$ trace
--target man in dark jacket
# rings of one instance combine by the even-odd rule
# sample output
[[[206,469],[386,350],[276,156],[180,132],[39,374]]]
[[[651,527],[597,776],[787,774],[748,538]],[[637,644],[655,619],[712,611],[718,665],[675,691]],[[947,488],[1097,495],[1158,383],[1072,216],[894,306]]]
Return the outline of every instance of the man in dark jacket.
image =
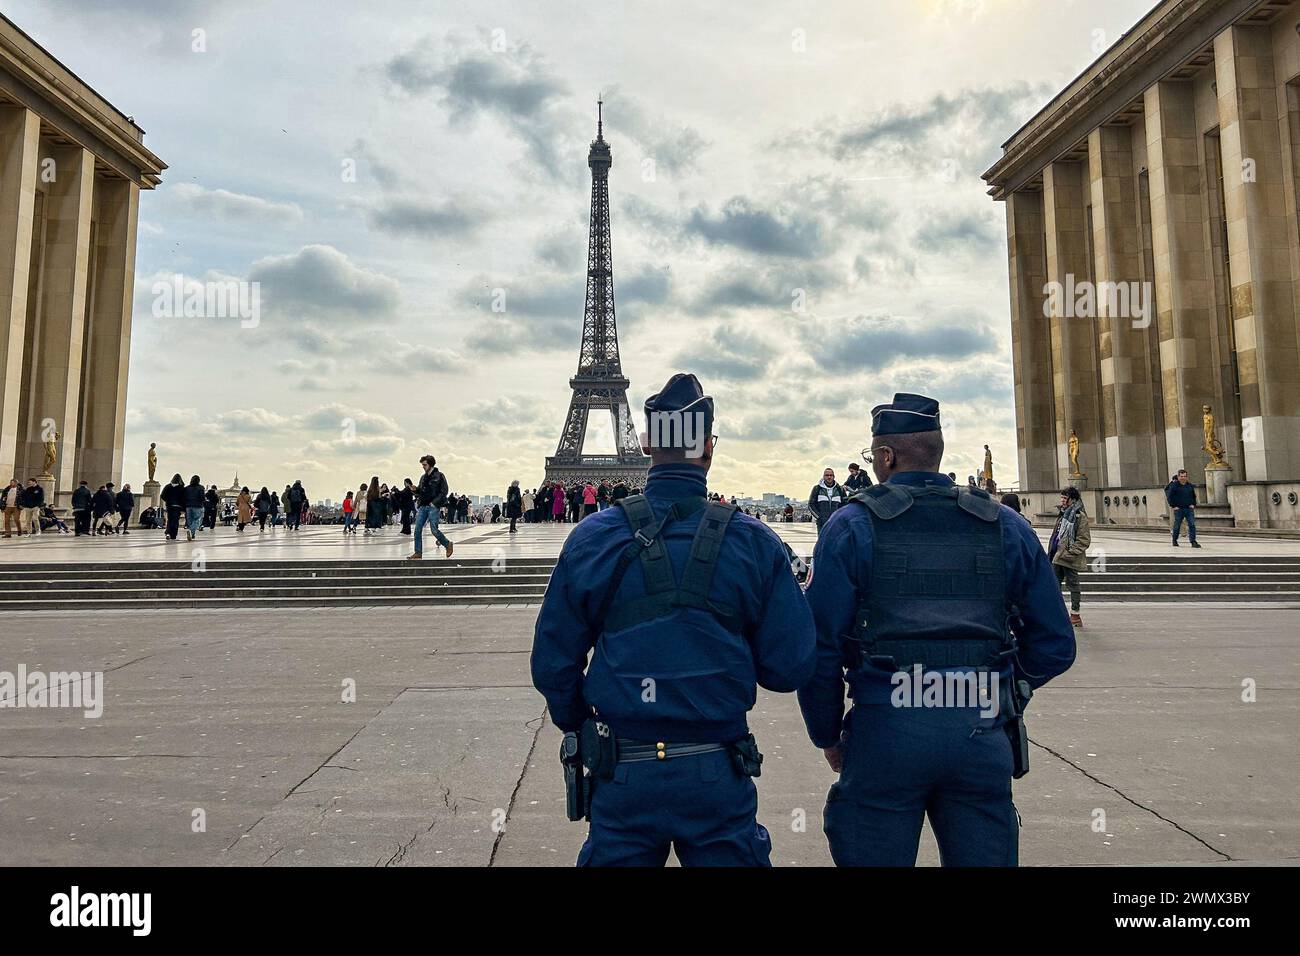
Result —
[[[45,502],[44,489],[34,478],[29,478],[26,486],[20,494],[20,529],[31,535],[40,535],[40,513]]]
[[[128,526],[130,517],[135,507],[135,500],[129,484],[125,483],[115,498],[115,507],[121,519],[116,530],[124,534],[129,534]]]
[[[848,464],[849,475],[844,484],[845,492],[849,497],[873,485],[866,471],[855,462]]]
[[[166,508],[166,514],[165,537],[175,541],[178,537],[180,520],[185,504],[185,487],[181,475],[177,473],[168,485],[161,490],[161,499]]]
[[[94,521],[94,534],[99,535],[112,533],[111,522],[111,517],[115,512],[115,495],[111,484],[100,486],[93,497],[92,506]]]
[[[208,489],[205,495],[205,500],[204,525],[210,529],[215,530],[218,512],[220,505],[220,495],[216,485],[212,485]]]
[[[91,532],[91,512],[93,496],[85,480],[81,480],[77,489],[73,492],[71,500],[74,517],[74,536],[80,536]]]
[[[397,505],[400,511],[402,525],[400,533],[409,536],[412,532],[412,521],[415,505],[415,487],[411,479],[405,478],[403,487],[397,494]]]
[[[453,543],[438,529],[438,514],[440,506],[447,502],[450,514],[455,508],[448,501],[448,486],[445,476],[435,467],[436,459],[431,455],[424,455],[420,460],[423,473],[416,490],[417,511],[414,532],[414,552],[407,558],[413,560],[422,559],[422,539],[425,526],[430,525],[432,534],[445,548],[447,557],[452,557]]]
[[[532,682],[547,700],[549,717],[563,733],[580,733],[588,743],[603,739],[606,759],[590,776],[589,833],[578,864],[662,866],[672,849],[682,865],[769,866],[770,837],[756,819],[759,754],[747,722],[759,687],[788,694],[808,681],[815,663],[815,635],[807,604],[790,571],[785,546],[768,527],[708,498],[707,475],[713,460],[713,402],[693,375],[681,373],[644,403],[647,424],[666,414],[702,422],[703,449],[686,446],[680,428],[643,450],[653,458],[644,496],[581,520],[564,544],[537,617],[531,659]]]
[[[1179,470],[1165,490],[1166,498],[1174,513],[1174,522],[1172,526],[1172,545],[1178,547],[1182,523],[1187,521],[1189,542],[1193,548],[1200,548],[1197,538],[1195,518],[1196,494],[1195,486],[1191,484],[1186,470]]]

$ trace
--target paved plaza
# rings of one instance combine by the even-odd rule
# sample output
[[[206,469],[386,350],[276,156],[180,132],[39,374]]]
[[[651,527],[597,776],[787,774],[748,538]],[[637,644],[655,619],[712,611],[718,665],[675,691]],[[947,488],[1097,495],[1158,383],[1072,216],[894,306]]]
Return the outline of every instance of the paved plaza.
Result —
[[[231,526],[201,532],[197,541],[167,541],[159,530],[132,529],[128,535],[74,537],[70,534],[44,534],[34,537],[0,539],[0,565],[36,563],[104,561],[106,565],[131,562],[191,560],[197,550],[209,561],[321,561],[390,560],[404,557],[411,552],[411,540],[391,525],[375,536],[344,535],[340,526],[309,526],[295,533],[281,527],[260,532],[252,526],[239,533]],[[442,525],[458,558],[554,558],[574,524],[519,525],[518,534],[510,534],[506,523]],[[1156,530],[1094,528],[1092,552],[1126,556],[1175,555],[1191,560],[1199,556],[1184,544],[1180,553],[1171,548],[1167,532]],[[1300,539],[1238,533],[1202,533],[1202,557],[1208,554],[1240,556],[1300,556]],[[815,525],[809,521],[769,525],[801,556],[810,556],[817,541]],[[443,555],[426,531],[426,559]],[[1046,543],[1051,529],[1039,528],[1039,537]]]
[[[528,660],[535,606],[6,613],[0,619],[0,670],[105,671],[104,712],[98,720],[70,710],[0,708],[0,858],[8,864],[389,865],[570,865],[586,828],[565,821],[556,732],[529,680]],[[1032,773],[1016,785],[1024,864],[1137,864],[1294,863],[1300,859],[1300,763],[1294,759],[1294,732],[1300,712],[1300,605],[1102,604],[1087,608],[1076,667],[1039,693],[1031,706]],[[750,722],[767,757],[760,783],[760,818],[771,831],[777,865],[828,865],[820,812],[833,775],[805,736],[794,696],[762,693]],[[223,530],[213,540],[167,545],[148,533],[126,539],[3,541],[0,560],[79,560],[96,551],[107,561],[174,558],[202,545],[233,559],[257,553],[278,558],[394,556],[406,543],[383,538],[341,541],[336,529],[318,528],[296,535],[236,536]],[[451,529],[466,553],[555,554],[566,528],[526,528],[512,539],[489,525]],[[1206,548],[1294,553],[1295,543],[1224,538]],[[1169,550],[1161,537],[1101,531],[1117,548]],[[812,528],[779,527],[799,551],[812,548]],[[925,837],[921,862],[938,862],[932,839]],[[1257,700],[1243,702],[1243,681],[1254,681]]]

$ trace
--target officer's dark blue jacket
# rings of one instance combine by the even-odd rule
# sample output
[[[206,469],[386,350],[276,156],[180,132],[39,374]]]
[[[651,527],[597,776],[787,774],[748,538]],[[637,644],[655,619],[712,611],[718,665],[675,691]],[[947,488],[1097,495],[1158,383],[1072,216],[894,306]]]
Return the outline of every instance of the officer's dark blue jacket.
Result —
[[[806,593],[817,627],[818,657],[815,677],[799,691],[799,701],[810,737],[816,746],[826,748],[839,743],[844,712],[845,678],[841,638],[852,633],[856,611],[866,595],[872,568],[872,524],[866,508],[854,503],[838,509],[825,524],[815,548],[812,575]],[[1070,668],[1075,656],[1075,639],[1056,579],[1038,537],[1026,521],[1004,505],[1000,515],[1009,601],[1019,609],[1023,622],[1016,634],[1019,644],[1015,674],[1036,688]],[[887,703],[893,688],[887,671],[857,669],[849,673],[850,695],[856,703]],[[890,477],[890,483],[920,486],[928,483],[951,487],[954,483],[944,475],[927,472],[900,472]],[[1009,665],[1002,678],[1010,676]]]
[[[568,537],[551,578],[536,625],[531,664],[533,682],[547,700],[552,720],[562,731],[576,731],[595,709],[619,736],[636,740],[713,743],[734,741],[748,734],[746,715],[756,700],[756,684],[777,692],[793,692],[813,675],[816,642],[810,610],[791,572],[786,549],[774,532],[756,519],[737,512],[730,520],[709,596],[742,612],[744,634],[732,634],[708,611],[678,607],[670,616],[606,634],[587,668],[588,657],[601,635],[595,622],[617,559],[634,538],[623,509],[614,507],[583,518]],[[644,492],[658,518],[665,515],[676,499],[707,494],[704,470],[689,463],[654,465]],[[679,583],[703,511],[667,525],[661,536]],[[645,595],[644,578],[637,561],[625,573],[615,601]]]

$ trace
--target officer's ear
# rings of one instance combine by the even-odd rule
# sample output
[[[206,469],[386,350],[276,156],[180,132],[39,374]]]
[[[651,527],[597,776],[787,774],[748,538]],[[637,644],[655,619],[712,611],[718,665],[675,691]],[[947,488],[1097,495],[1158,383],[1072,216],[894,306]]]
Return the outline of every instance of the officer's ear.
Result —
[[[638,433],[639,443],[643,454],[647,456],[651,455],[651,447],[648,432],[642,431]]]

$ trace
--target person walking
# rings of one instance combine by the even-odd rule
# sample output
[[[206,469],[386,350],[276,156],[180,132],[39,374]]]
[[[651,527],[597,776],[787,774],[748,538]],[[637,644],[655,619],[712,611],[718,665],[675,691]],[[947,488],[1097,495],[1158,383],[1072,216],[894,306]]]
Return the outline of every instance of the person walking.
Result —
[[[72,495],[71,500],[74,518],[74,536],[89,535],[91,531],[91,511],[93,504],[93,494],[89,489],[87,481],[83,479]]]
[[[129,521],[135,507],[135,498],[129,483],[125,483],[116,496],[115,505],[119,517],[119,521],[116,530],[123,534],[129,534]]]
[[[554,522],[563,522],[567,506],[567,494],[563,482],[557,481],[552,488],[552,505],[551,520]]]
[[[288,491],[288,505],[286,509],[286,522],[289,530],[299,531],[302,522],[305,518],[309,503],[305,490],[301,484],[300,480],[295,480]]]
[[[409,536],[412,532],[412,522],[415,505],[415,486],[410,478],[405,478],[402,489],[397,493],[397,505],[400,510],[401,524],[400,534]]]
[[[272,492],[270,495],[270,515],[269,522],[273,532],[281,519],[282,506],[278,493]]]
[[[163,502],[166,506],[167,518],[165,529],[165,537],[171,540],[177,540],[179,535],[179,526],[185,506],[185,487],[181,475],[177,473],[162,491],[161,496]]]
[[[914,866],[927,816],[944,866],[1014,866],[1018,864],[1019,821],[1012,799],[1012,778],[1028,771],[1022,709],[1010,704],[1067,670],[1075,659],[1075,642],[1048,562],[1034,530],[979,489],[960,488],[940,472],[944,446],[938,401],[902,392],[872,410],[872,465],[877,482],[830,517],[817,541],[807,595],[817,626],[818,660],[815,676],[798,693],[808,735],[838,777],[827,796],[823,823],[833,860],[840,866]],[[845,714],[846,684],[853,707]]]
[[[220,503],[220,495],[215,483],[207,489],[205,496],[204,526],[211,530],[215,531]]]
[[[383,511],[379,484],[377,476],[372,478],[366,492],[366,518],[364,535],[369,536],[381,526],[383,518]]]
[[[19,503],[22,489],[16,478],[12,478],[4,493],[3,503],[4,515],[4,524],[3,537],[8,538],[12,537],[15,529],[21,537],[22,531],[20,518],[21,512]]]
[[[29,478],[26,485],[21,494],[20,503],[21,507],[20,528],[30,536],[37,536],[41,533],[40,522],[40,516],[42,508],[45,502],[44,489],[35,478]]]
[[[596,488],[589,480],[582,489],[583,517],[596,513],[598,504]]]
[[[356,525],[360,524],[363,528],[367,528],[367,514],[368,504],[367,500],[368,490],[368,485],[363,482],[359,487],[357,492],[354,496],[354,522],[353,533],[356,533]],[[364,533],[368,534],[368,530]]]
[[[1191,547],[1200,548],[1197,538],[1195,515],[1195,508],[1197,503],[1195,486],[1191,484],[1186,470],[1179,470],[1165,489],[1165,495],[1169,506],[1173,509],[1174,519],[1172,526],[1172,546],[1178,547],[1182,524],[1186,521],[1188,530],[1188,536]]]
[[[446,557],[451,558],[453,551],[453,543],[438,529],[438,509],[447,499],[448,484],[446,478],[436,467],[436,459],[431,455],[426,454],[419,459],[423,473],[416,490],[417,511],[413,533],[414,541],[414,550],[407,560],[419,560],[423,558],[422,549],[423,529],[428,525],[434,537],[446,549]]]
[[[113,519],[115,515],[115,495],[112,484],[101,485],[93,497],[94,534],[98,535],[109,535],[113,533]]]
[[[244,485],[239,491],[239,497],[235,499],[235,527],[240,531],[252,524],[253,514],[257,519],[257,534],[266,531],[266,519],[270,519],[270,507],[272,503],[269,490],[264,484],[254,499],[248,485]],[[277,526],[272,524],[272,528]]]
[[[1064,584],[1069,592],[1071,602],[1069,620],[1074,627],[1082,627],[1080,612],[1081,599],[1079,573],[1087,568],[1087,551],[1091,543],[1089,518],[1084,508],[1079,491],[1071,485],[1061,489],[1060,513],[1048,546],[1048,554],[1059,585]]]
[[[356,506],[352,490],[346,492],[341,507],[343,518],[343,534],[352,533],[354,523]]]
[[[523,510],[523,495],[519,486],[519,482],[516,478],[511,483],[505,495],[506,505],[505,513],[510,522],[508,533],[517,533],[516,522],[521,517]]]
[[[183,501],[186,512],[186,526],[188,540],[194,541],[202,525],[206,492],[198,475],[193,475],[183,492]]]
[[[836,482],[834,470],[828,467],[824,472],[822,481],[812,487],[808,504],[815,519],[818,533],[830,517],[844,502],[846,497],[843,487]]]

